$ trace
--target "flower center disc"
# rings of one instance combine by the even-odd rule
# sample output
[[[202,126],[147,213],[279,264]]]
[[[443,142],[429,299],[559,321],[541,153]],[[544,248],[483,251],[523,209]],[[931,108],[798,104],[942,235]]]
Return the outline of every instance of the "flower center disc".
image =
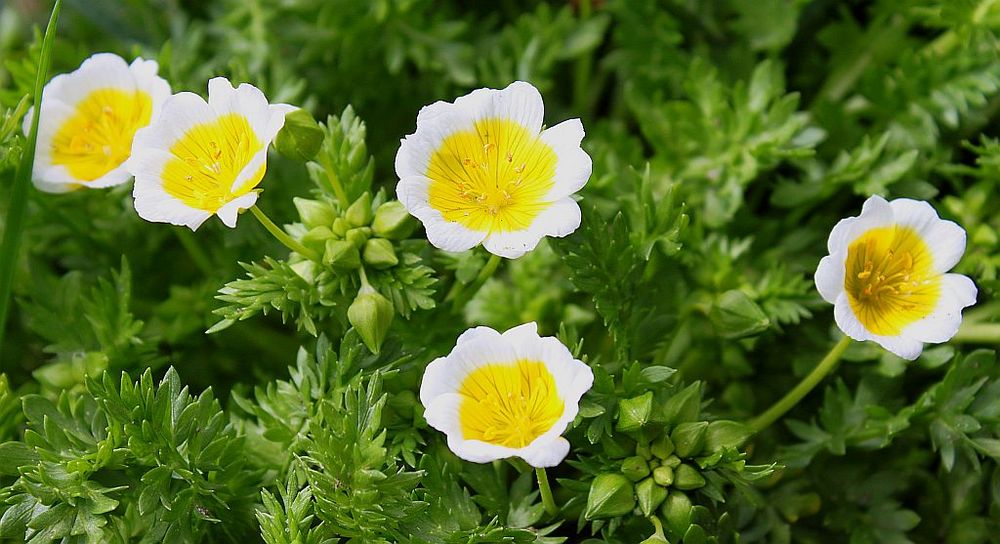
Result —
[[[477,121],[471,130],[457,132],[445,138],[438,149],[431,156],[426,175],[431,181],[428,192],[430,205],[441,213],[446,220],[460,223],[468,229],[481,232],[503,232],[526,230],[536,216],[549,207],[551,203],[543,200],[553,185],[557,156],[553,149],[517,122],[496,118]]]
[[[246,194],[258,185],[264,174],[266,165],[262,164],[259,170],[238,187],[232,188],[242,170],[263,147],[246,118],[240,114],[231,113],[221,116],[215,121],[192,126],[169,150],[174,156],[164,167],[162,175],[164,191],[180,200],[190,207],[214,212],[236,197]]]
[[[106,88],[93,91],[77,104],[75,113],[62,124],[54,136],[51,144],[52,164],[64,166],[73,178],[86,182],[96,180],[119,166],[129,157],[135,132],[140,128],[149,124],[152,112],[152,98],[145,92]]]
[[[469,374],[462,383],[459,392],[463,397],[459,410],[461,429],[465,439],[481,441],[511,448],[523,448],[550,429],[563,413],[565,404],[558,396],[553,376],[541,361],[519,360],[512,364],[490,364],[479,368]]]
[[[898,335],[905,327],[931,314],[936,306],[940,293],[940,275],[933,272],[931,252],[918,233],[910,227],[896,225],[871,229],[857,239],[848,249],[845,274],[845,287],[853,312],[864,327],[875,334],[886,336]]]

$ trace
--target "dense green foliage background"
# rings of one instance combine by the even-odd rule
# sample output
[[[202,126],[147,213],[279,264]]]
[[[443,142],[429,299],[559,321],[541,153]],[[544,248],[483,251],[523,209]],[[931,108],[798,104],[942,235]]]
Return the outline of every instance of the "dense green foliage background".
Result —
[[[196,233],[140,220],[132,208],[131,185],[59,195],[32,192],[0,372],[0,541],[63,542],[591,542],[636,543],[654,533],[647,514],[659,512],[670,542],[756,542],[997,542],[1000,526],[1000,368],[991,347],[996,341],[1000,160],[1000,3],[993,0],[662,0],[447,2],[427,0],[66,0],[55,43],[53,74],[72,70],[95,51],[157,59],[173,89],[204,93],[208,77],[223,75],[260,86],[272,100],[300,105],[324,122],[325,144],[309,165],[273,155],[259,205],[301,239],[312,226],[292,197],[312,198],[332,218],[371,190],[371,209],[394,197],[393,155],[423,104],[523,78],[543,91],[547,124],[580,116],[595,173],[582,193],[582,229],[503,266],[467,303],[443,301],[456,282],[471,291],[487,256],[482,250],[449,255],[430,248],[420,230],[391,240],[400,262],[371,279],[397,312],[384,347],[373,356],[349,327],[346,312],[360,285],[355,274],[298,263],[248,216],[232,231],[213,219]],[[854,344],[836,373],[783,420],[741,446],[689,460],[708,485],[672,496],[661,510],[608,476],[684,423],[749,419],[777,399],[821,358],[839,333],[811,281],[831,227],[873,194],[924,199],[969,231],[969,248],[957,270],[975,279],[981,295],[965,321],[976,331],[907,363],[870,344]],[[550,472],[562,515],[545,515],[529,471],[515,463],[475,465],[457,460],[424,421],[415,394],[425,363],[448,352],[467,325],[484,324],[501,330],[534,319],[596,369],[597,381],[568,437],[573,445],[568,461]],[[0,6],[0,215],[6,217],[10,183],[23,141],[19,125],[33,81],[48,1],[9,0]],[[330,192],[328,175],[343,180],[349,203]],[[594,478],[610,482],[610,496],[594,496]]]

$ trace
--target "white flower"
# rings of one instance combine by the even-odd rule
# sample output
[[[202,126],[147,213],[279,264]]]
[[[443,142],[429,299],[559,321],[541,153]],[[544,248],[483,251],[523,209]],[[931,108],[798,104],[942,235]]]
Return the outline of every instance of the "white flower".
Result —
[[[424,374],[420,391],[420,399],[426,410],[425,417],[430,425],[446,434],[449,448],[462,459],[482,463],[517,455],[536,468],[558,465],[569,452],[569,443],[560,436],[577,415],[580,398],[593,384],[593,373],[586,364],[573,358],[568,349],[554,337],[538,337],[536,324],[532,322],[511,329],[501,334],[488,327],[471,328],[461,335],[451,353],[430,363]]]
[[[861,216],[842,219],[831,232],[828,243],[829,254],[820,261],[815,277],[817,288],[824,299],[835,305],[835,321],[844,333],[857,341],[872,340],[898,356],[911,360],[920,355],[924,343],[942,343],[954,336],[960,326],[962,309],[976,303],[977,289],[967,276],[945,273],[957,264],[965,250],[966,232],[954,222],[942,220],[928,203],[909,199],[897,199],[889,202],[878,196],[873,196],[864,203]]]
[[[255,189],[264,176],[268,147],[284,124],[285,114],[296,108],[283,104],[269,104],[263,93],[252,85],[242,84],[236,89],[226,78],[212,78],[208,83],[209,98],[207,102],[197,94],[186,92],[175,94],[165,102],[162,114],[154,123],[136,133],[132,156],[125,166],[136,178],[134,193],[136,213],[148,221],[183,225],[195,230],[214,213],[229,227],[235,227],[238,212],[254,205],[259,194]]]
[[[109,53],[98,53],[85,60],[77,70],[54,77],[44,88],[41,102],[37,144],[34,158],[33,179],[36,187],[47,192],[65,192],[83,187],[100,188],[126,183],[131,176],[122,165],[129,156],[136,131],[157,117],[163,103],[170,95],[170,85],[157,75],[158,66],[155,61],[136,58],[130,66],[119,56]],[[23,132],[28,135],[32,123],[33,109],[24,117]]]
[[[397,195],[408,211],[423,223],[431,244],[446,251],[465,251],[482,243],[487,250],[501,257],[516,258],[533,249],[543,236],[566,236],[578,228],[581,218],[579,205],[571,197],[588,182],[592,168],[591,158],[579,147],[585,132],[580,119],[571,119],[542,131],[543,103],[538,90],[529,83],[515,82],[503,90],[479,89],[450,103],[441,101],[422,108],[418,114],[416,132],[403,139],[394,163],[398,177]]]

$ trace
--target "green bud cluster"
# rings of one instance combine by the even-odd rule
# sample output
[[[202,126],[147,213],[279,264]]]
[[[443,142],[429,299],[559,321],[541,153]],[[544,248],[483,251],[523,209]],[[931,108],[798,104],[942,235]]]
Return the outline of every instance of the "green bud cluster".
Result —
[[[700,489],[709,484],[704,473],[722,465],[730,468],[741,467],[742,457],[737,448],[750,436],[744,425],[731,421],[687,421],[661,428],[655,439],[638,439],[633,454],[621,460],[620,473],[599,474],[592,483],[585,518],[592,520],[620,516],[637,509],[637,514],[647,517],[659,514],[666,520],[668,533],[682,538],[693,526],[691,520],[692,502],[686,493]],[[626,429],[639,429],[652,420],[653,398],[651,393],[637,397],[620,401],[618,427]],[[686,413],[687,407],[676,406],[676,413]],[[697,541],[697,535],[692,535],[693,541]]]

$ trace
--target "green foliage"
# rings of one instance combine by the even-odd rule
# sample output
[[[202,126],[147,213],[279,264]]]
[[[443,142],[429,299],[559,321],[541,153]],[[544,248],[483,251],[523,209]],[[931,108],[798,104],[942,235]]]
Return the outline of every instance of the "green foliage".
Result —
[[[13,174],[28,145],[21,129],[35,82],[50,1],[0,4],[0,230],[24,212],[22,248],[0,259],[11,270],[13,296],[0,365],[0,542],[265,542],[269,544],[483,543],[600,544],[993,542],[1000,531],[1000,371],[995,354],[1000,276],[1000,124],[1000,3],[991,0],[745,1],[582,0],[481,3],[422,0],[338,0],[171,2],[67,1],[52,50],[52,73],[67,73],[96,51],[156,60],[174,90],[204,93],[207,78],[219,75],[258,86],[272,100],[302,107],[287,122],[268,164],[258,203],[308,256],[280,245],[247,214],[233,230],[211,220],[196,232],[142,221],[134,213],[130,186],[53,195],[31,190],[24,202],[11,204]],[[546,125],[580,117],[594,174],[580,193],[581,227],[515,260],[492,261],[484,250],[439,252],[395,195],[394,155],[422,106],[519,79],[532,82],[544,95]],[[966,254],[955,269],[976,281],[979,304],[967,311],[959,337],[909,363],[867,343],[852,343],[838,369],[775,424],[753,436],[745,425],[807,375],[835,341],[832,309],[815,291],[813,276],[832,227],[871,194],[927,200],[968,233]],[[564,463],[548,469],[558,513],[547,513],[531,468],[516,459],[484,465],[459,460],[425,419],[418,393],[426,364],[450,351],[461,332],[477,324],[504,330],[532,320],[593,369],[595,380],[564,435],[572,447]]]

